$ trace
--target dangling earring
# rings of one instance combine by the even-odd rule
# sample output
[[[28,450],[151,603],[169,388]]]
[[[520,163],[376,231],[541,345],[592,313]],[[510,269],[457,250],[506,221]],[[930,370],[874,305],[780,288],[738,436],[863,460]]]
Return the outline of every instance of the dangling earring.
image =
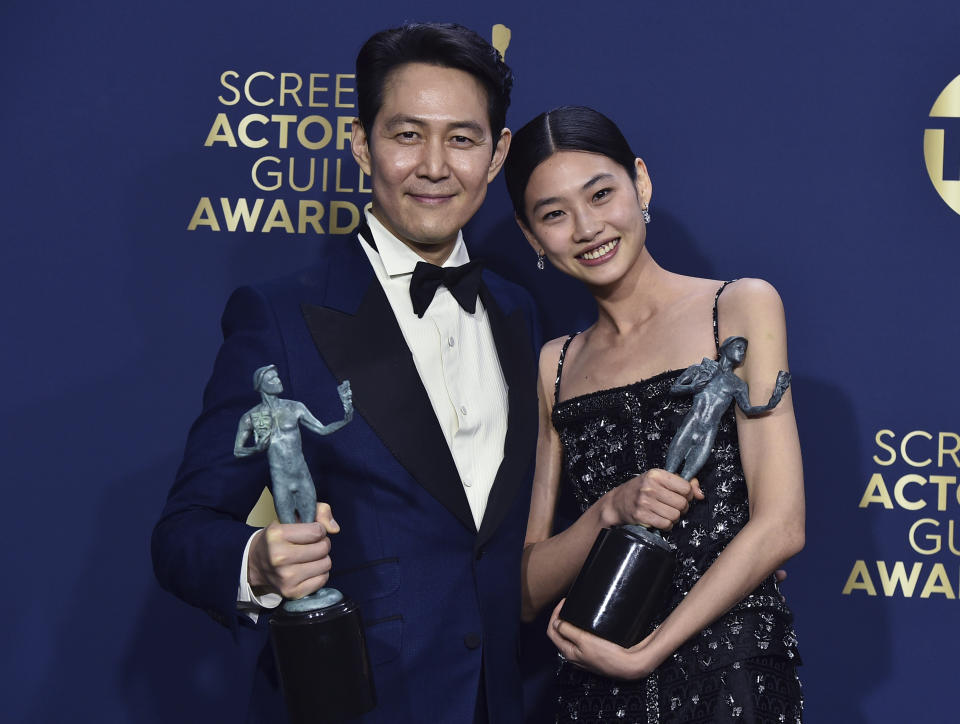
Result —
[[[545,269],[544,258],[544,254],[541,252],[537,252],[537,260],[536,265],[537,269],[541,271]]]
[[[649,205],[647,202],[643,202],[641,207],[641,211],[643,219],[645,224],[649,224],[651,220],[651,215],[649,211]]]

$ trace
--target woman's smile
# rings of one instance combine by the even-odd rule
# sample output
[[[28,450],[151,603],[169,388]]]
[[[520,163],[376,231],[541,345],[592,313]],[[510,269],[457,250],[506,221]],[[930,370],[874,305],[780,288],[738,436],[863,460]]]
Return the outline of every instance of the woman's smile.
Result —
[[[577,255],[576,257],[580,263],[589,266],[593,266],[605,263],[614,257],[619,247],[620,239],[621,238],[617,237],[592,248],[589,250]]]

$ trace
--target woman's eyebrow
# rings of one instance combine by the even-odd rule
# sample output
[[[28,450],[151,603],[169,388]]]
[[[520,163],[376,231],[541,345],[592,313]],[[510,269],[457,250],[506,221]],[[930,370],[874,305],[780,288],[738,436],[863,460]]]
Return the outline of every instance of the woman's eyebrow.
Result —
[[[598,182],[607,179],[614,178],[614,175],[610,173],[605,172],[596,175],[590,179],[582,186],[582,190],[586,190]],[[561,197],[548,197],[537,201],[532,208],[532,211],[536,211],[539,207],[561,201]]]

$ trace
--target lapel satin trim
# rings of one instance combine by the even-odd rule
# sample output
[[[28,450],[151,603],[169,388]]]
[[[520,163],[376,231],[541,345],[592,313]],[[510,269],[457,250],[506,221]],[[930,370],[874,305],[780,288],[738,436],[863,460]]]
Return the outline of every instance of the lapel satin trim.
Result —
[[[532,342],[522,307],[515,307],[509,315],[504,313],[485,283],[479,295],[487,311],[500,363],[508,389],[508,423],[504,449],[504,458],[499,468],[491,490],[476,542],[477,548],[484,545],[496,531],[523,485],[536,447],[538,416],[536,389],[536,362],[533,355]]]
[[[374,431],[389,451],[417,482],[442,504],[471,532],[477,531],[458,472],[409,350],[384,292],[370,269],[370,280],[355,313],[350,313],[334,299],[328,299],[329,306],[302,305],[301,309],[317,349],[338,380],[350,379],[355,408]],[[339,277],[337,269],[330,269],[330,276]]]

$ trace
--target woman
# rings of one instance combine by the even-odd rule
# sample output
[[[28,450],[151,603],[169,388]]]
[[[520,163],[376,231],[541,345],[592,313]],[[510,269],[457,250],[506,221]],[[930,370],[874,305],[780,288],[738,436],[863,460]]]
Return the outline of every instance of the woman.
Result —
[[[560,621],[555,607],[547,632],[561,654],[558,721],[715,722],[800,722],[802,702],[795,667],[799,663],[791,615],[776,587],[773,571],[803,547],[804,499],[799,444],[789,390],[773,411],[753,419],[729,408],[722,418],[713,449],[697,480],[689,482],[662,469],[670,441],[690,406],[690,396],[671,397],[668,390],[687,367],[705,357],[717,358],[721,339],[735,334],[749,339],[749,351],[737,371],[757,398],[769,398],[779,371],[788,369],[783,309],[777,292],[766,282],[749,278],[729,283],[677,275],[658,266],[645,245],[652,185],[645,163],[635,156],[616,125],[595,110],[567,107],[538,116],[515,135],[506,166],[507,183],[519,225],[538,257],[588,285],[598,305],[598,320],[584,332],[546,343],[540,358],[540,438],[523,566],[523,613],[527,619],[565,594],[601,528],[623,523],[659,527],[676,550],[678,562],[666,614],[643,640],[627,650]],[[551,535],[562,467],[583,513],[565,532]]]

